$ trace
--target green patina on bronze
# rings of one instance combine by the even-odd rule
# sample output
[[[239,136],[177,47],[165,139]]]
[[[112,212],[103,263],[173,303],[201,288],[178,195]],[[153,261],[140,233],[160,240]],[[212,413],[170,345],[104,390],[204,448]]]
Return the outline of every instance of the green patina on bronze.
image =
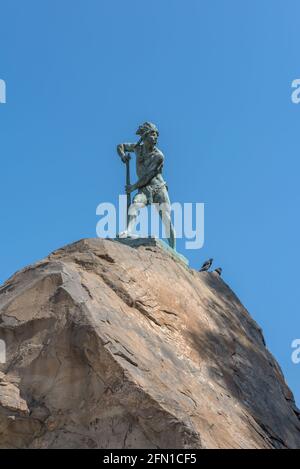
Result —
[[[162,174],[164,159],[164,154],[156,147],[159,133],[157,127],[148,121],[138,127],[136,134],[140,136],[138,143],[122,143],[117,146],[117,151],[123,163],[127,164],[127,181],[125,190],[128,195],[137,189],[138,193],[134,196],[131,204],[128,196],[128,217],[127,230],[120,234],[120,238],[126,238],[132,235],[139,210],[143,207],[151,204],[160,205],[159,213],[168,235],[168,242],[170,247],[174,250],[176,249],[176,241],[174,228],[171,219],[171,205],[168,193],[168,188]],[[130,153],[135,153],[136,157],[136,172],[139,180],[133,184],[128,183]]]

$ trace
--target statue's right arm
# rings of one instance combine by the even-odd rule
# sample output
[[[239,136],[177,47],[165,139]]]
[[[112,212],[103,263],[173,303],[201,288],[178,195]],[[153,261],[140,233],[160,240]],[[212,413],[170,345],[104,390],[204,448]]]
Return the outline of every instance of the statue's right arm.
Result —
[[[126,162],[127,158],[126,156],[126,152],[134,152],[136,144],[130,143],[122,143],[124,144],[119,144],[117,147],[117,151],[119,155],[123,162]]]

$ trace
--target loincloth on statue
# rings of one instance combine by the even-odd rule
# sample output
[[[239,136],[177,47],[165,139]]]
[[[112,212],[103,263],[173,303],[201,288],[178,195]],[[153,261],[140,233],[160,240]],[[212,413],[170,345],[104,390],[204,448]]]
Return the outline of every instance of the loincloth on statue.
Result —
[[[168,188],[166,182],[161,183],[163,184],[152,186],[150,185],[140,188],[137,193],[132,202],[142,203],[146,205],[157,203],[159,204],[164,203],[170,203],[168,192]]]

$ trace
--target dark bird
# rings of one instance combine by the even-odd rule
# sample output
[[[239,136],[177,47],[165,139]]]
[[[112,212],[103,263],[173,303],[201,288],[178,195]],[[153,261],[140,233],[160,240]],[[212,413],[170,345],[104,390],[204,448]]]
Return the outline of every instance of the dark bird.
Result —
[[[214,272],[221,276],[222,272],[222,268],[220,267],[219,267],[215,269]]]
[[[201,272],[206,271],[208,271],[211,266],[213,262],[213,260],[211,257],[209,260],[205,261],[199,271]]]

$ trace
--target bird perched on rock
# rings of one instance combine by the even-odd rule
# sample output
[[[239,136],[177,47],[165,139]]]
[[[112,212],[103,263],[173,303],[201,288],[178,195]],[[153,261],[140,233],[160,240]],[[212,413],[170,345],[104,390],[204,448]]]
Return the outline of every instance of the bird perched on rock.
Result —
[[[219,267],[215,269],[214,272],[221,276],[222,272],[222,268],[220,267]]]
[[[213,262],[213,260],[211,257],[209,260],[205,261],[199,271],[201,272],[206,271],[208,271],[211,266]]]

